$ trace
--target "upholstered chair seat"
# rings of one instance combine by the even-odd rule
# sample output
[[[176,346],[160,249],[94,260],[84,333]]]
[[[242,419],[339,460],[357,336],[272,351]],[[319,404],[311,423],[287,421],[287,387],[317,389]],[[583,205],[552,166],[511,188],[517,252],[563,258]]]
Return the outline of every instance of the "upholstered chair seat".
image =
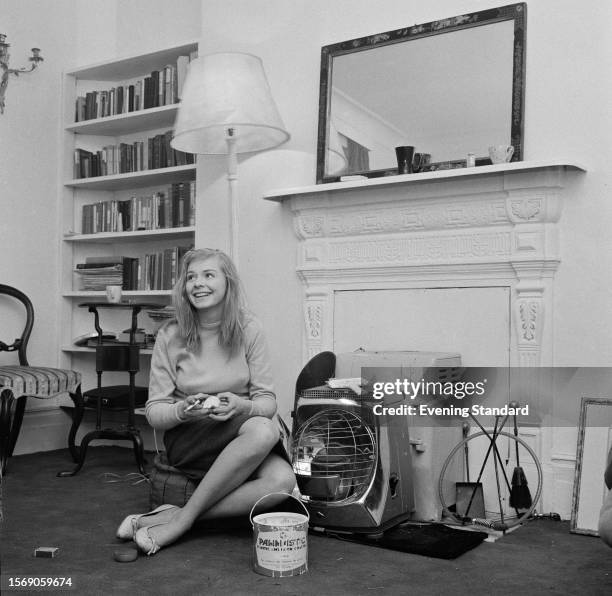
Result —
[[[12,454],[18,439],[28,397],[45,400],[68,393],[75,404],[82,403],[81,389],[81,374],[75,371],[55,368],[30,366],[26,353],[27,346],[33,326],[34,314],[32,303],[23,292],[5,284],[0,284],[0,295],[17,300],[25,309],[25,322],[21,336],[10,344],[0,341],[0,352],[17,352],[19,364],[0,365],[0,471],[4,473],[8,459]],[[75,462],[78,458],[78,451],[74,442],[74,433],[70,432],[67,445]]]

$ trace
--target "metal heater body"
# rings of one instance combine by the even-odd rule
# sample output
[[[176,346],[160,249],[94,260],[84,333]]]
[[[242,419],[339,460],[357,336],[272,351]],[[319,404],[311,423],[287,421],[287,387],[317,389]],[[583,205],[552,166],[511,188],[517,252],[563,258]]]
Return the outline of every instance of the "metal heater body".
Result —
[[[370,390],[358,394],[350,389],[333,389],[325,385],[304,389],[296,394],[292,438],[292,461],[302,500],[309,511],[313,528],[338,532],[374,534],[412,518],[415,507],[412,455],[407,417],[399,410],[405,402],[402,396],[388,395],[376,400]],[[351,354],[338,354],[336,362],[335,378],[360,377],[364,369],[377,380],[388,381],[391,377],[418,380],[432,367],[458,364],[457,355],[410,352],[359,352]]]

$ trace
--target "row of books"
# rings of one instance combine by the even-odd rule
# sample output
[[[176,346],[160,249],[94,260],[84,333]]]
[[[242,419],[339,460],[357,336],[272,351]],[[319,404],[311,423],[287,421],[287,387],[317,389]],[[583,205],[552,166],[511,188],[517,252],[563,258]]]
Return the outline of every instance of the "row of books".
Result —
[[[104,201],[83,205],[82,210],[82,234],[92,234],[104,232],[119,232],[143,230],[154,230],[178,227],[191,226],[195,225],[195,180],[171,184],[165,191],[159,191],[147,196],[134,196],[124,200],[114,200]]]
[[[159,70],[155,70],[145,76],[125,81],[107,90],[93,90],[77,97],[75,107],[75,122],[106,117],[156,107],[175,104],[180,98],[189,62],[197,56],[197,51],[190,55],[178,56],[176,63],[168,64]]]
[[[107,285],[121,285],[123,290],[147,291],[152,290],[170,290],[175,284],[178,277],[180,261],[186,252],[193,247],[187,246],[173,246],[157,252],[143,255],[139,257],[117,256],[87,256],[85,262],[76,265],[75,272],[80,278],[81,289],[85,291],[104,291]]]
[[[116,145],[108,145],[97,151],[91,151],[81,148],[76,148],[74,152],[74,178],[79,179],[93,177],[114,175],[190,164],[194,164],[194,155],[173,149],[170,144],[173,133],[171,130],[146,139],[148,141],[136,141],[132,143],[120,143]]]

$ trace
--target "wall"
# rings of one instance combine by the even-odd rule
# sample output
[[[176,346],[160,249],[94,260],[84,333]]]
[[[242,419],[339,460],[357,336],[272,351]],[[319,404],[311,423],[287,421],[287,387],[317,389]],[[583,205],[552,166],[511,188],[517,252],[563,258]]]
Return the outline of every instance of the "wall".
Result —
[[[5,33],[10,44],[11,67],[18,68],[29,65],[30,47],[41,47],[44,61],[35,73],[10,77],[6,95],[5,113],[0,116],[0,203],[3,215],[0,219],[0,278],[3,283],[16,286],[31,297],[37,316],[36,323],[30,343],[29,355],[31,364],[57,365],[58,320],[55,315],[58,301],[57,214],[56,192],[58,180],[57,142],[60,107],[61,71],[74,52],[74,41],[65,31],[75,29],[74,0],[61,0],[52,3],[33,0],[0,0],[0,32]],[[16,325],[14,317],[10,322],[2,318],[2,338],[5,342],[15,337]],[[4,354],[1,362],[12,362],[12,356]]]

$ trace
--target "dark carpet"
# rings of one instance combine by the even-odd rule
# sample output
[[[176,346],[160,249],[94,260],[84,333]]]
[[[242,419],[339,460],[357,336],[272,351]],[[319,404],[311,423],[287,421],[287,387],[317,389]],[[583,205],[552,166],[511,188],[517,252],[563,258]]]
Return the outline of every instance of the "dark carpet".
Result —
[[[67,450],[13,457],[3,482],[4,520],[0,525],[0,551],[2,594],[9,593],[9,578],[28,576],[72,578],[72,587],[63,592],[81,595],[115,594],[248,595],[254,594],[333,595],[410,594],[414,595],[469,594],[612,594],[612,551],[597,538],[569,534],[569,523],[546,520],[533,521],[492,543],[487,542],[451,561],[309,535],[309,571],[303,575],[279,579],[256,574],[251,567],[252,536],[248,527],[223,530],[197,527],[175,544],[150,557],[142,555],[133,563],[116,563],[111,554],[121,543],[114,538],[116,527],[126,514],[148,510],[148,484],[134,484],[132,475],[136,470],[131,450],[114,447],[92,447],[82,471],[74,478],[56,478],[56,472],[72,467]],[[59,548],[56,558],[33,558],[34,549],[42,546]]]

